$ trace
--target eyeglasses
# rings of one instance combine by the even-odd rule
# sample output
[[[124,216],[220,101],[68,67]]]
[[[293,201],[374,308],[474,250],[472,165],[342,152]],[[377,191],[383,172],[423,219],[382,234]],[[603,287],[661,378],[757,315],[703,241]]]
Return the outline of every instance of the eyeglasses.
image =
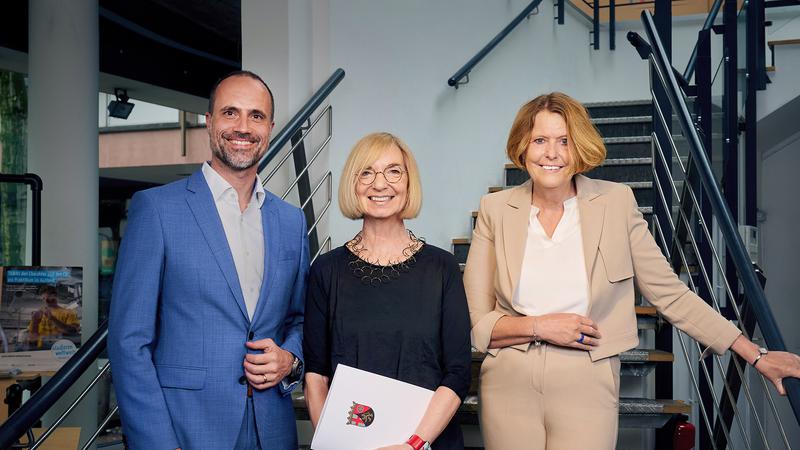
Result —
[[[392,167],[381,171],[375,171],[370,169],[366,169],[357,174],[358,180],[361,184],[368,185],[372,184],[375,180],[378,174],[382,174],[388,183],[396,183],[400,181],[405,171],[397,167]]]

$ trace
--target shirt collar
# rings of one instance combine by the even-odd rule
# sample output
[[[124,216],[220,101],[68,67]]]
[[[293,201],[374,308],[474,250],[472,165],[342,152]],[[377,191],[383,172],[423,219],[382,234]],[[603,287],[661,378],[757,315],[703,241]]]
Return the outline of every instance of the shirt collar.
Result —
[[[222,199],[224,194],[233,189],[230,183],[226,180],[210,166],[208,162],[204,162],[201,170],[212,194],[215,201],[218,201]],[[252,194],[257,202],[259,208],[263,205],[266,195],[260,177],[256,174],[254,189]],[[253,201],[253,197],[251,197],[251,202]]]

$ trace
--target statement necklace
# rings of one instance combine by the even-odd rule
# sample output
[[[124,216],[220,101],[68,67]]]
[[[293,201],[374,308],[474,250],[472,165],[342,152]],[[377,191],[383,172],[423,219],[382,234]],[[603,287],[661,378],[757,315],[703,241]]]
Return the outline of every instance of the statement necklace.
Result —
[[[410,242],[402,251],[402,258],[394,261],[390,260],[387,265],[382,265],[379,260],[370,261],[364,255],[369,251],[364,245],[361,231],[345,245],[350,252],[352,257],[348,264],[353,275],[361,280],[362,284],[376,287],[388,283],[392,280],[399,278],[400,274],[410,271],[416,263],[416,254],[424,247],[424,240],[416,237],[412,231],[407,230]]]

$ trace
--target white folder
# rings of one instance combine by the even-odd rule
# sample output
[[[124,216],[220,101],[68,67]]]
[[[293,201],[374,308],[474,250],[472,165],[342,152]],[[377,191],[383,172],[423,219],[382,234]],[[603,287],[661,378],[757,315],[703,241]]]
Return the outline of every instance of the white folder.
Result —
[[[339,363],[310,446],[314,450],[368,450],[394,444],[404,443],[414,432],[425,412],[434,392],[414,385],[344,365]]]

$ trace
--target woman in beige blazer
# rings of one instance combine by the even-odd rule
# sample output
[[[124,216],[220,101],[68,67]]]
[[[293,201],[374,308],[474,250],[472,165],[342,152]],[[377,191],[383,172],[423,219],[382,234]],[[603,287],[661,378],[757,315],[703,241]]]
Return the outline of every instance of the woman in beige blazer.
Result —
[[[560,92],[537,97],[520,108],[509,135],[506,152],[513,163],[529,172],[532,182],[482,197],[464,276],[472,326],[472,344],[479,351],[488,353],[480,370],[480,417],[486,450],[531,449],[614,449],[617,435],[620,353],[638,345],[634,284],[667,320],[719,355],[730,348],[752,364],[783,393],[781,379],[787,376],[800,376],[800,357],[787,352],[765,352],[743,336],[738,328],[718,314],[676,277],[650,234],[629,186],[580,176],[603,162],[606,149],[584,106]]]

